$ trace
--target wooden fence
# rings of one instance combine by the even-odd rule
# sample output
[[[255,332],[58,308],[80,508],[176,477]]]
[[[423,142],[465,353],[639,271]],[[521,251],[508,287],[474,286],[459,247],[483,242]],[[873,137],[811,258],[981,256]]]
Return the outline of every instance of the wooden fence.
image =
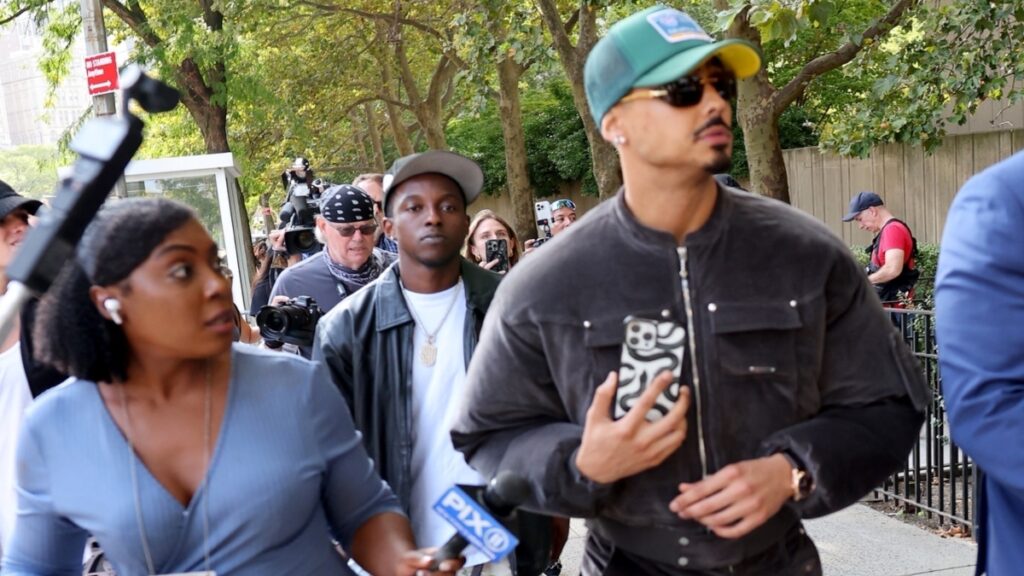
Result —
[[[895,144],[879,146],[868,159],[845,158],[832,154],[823,154],[815,147],[788,150],[784,152],[792,204],[820,219],[848,244],[868,245],[872,235],[857,229],[856,224],[841,222],[851,197],[858,192],[866,190],[878,193],[893,213],[909,224],[919,242],[939,243],[948,209],[957,191],[974,174],[1024,148],[1024,130],[1003,131],[947,136],[940,149],[927,156],[921,147]]]
[[[919,242],[936,243],[940,242],[947,211],[957,191],[974,174],[1024,148],[1024,130],[1017,129],[947,136],[942,144],[933,154],[927,154],[918,146],[894,144],[880,146],[866,159],[848,158],[821,152],[815,147],[784,150],[792,204],[820,219],[847,244],[868,245],[872,235],[857,229],[856,223],[841,222],[851,197],[859,191],[873,191],[881,196],[894,215],[909,224]],[[470,208],[471,214],[486,207],[508,217],[512,213],[510,199],[506,193],[498,196],[482,196]],[[598,203],[597,197],[580,195],[578,182],[564,185],[561,197],[569,197],[578,203],[580,216]]]

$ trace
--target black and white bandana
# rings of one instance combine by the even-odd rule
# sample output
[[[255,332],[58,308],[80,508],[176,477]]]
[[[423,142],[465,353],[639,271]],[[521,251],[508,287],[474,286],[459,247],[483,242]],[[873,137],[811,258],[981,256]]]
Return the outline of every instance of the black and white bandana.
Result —
[[[320,213],[328,221],[334,223],[348,223],[366,221],[374,218],[374,206],[371,197],[359,188],[351,185],[343,184],[331,187],[323,193],[320,202]]]

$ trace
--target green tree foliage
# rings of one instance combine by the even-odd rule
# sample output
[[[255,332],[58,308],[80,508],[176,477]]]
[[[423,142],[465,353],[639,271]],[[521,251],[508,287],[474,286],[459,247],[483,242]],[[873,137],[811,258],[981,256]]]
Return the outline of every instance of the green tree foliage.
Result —
[[[55,146],[35,146],[27,145],[0,150],[0,179],[7,183],[22,195],[40,199],[46,196],[52,195],[55,189],[55,174],[59,164],[57,151]]]
[[[957,0],[938,4],[924,3],[888,42],[880,44],[876,51],[885,58],[884,71],[845,114],[835,118],[823,133],[823,144],[841,153],[864,156],[879,142],[906,142],[923,145],[929,152],[940,145],[947,125],[964,123],[984,99],[1001,100],[1011,105],[1024,98],[1024,60],[1020,56],[1020,39],[1024,37],[1024,3],[1019,0]]]
[[[582,121],[576,111],[569,88],[564,81],[552,81],[548,86],[528,92],[523,97],[524,130],[526,135],[527,165],[531,185],[539,198],[558,194],[560,184],[582,181],[584,194],[597,195],[597,187],[592,174],[589,148]],[[477,160],[485,171],[485,194],[501,194],[505,187],[505,158],[500,122],[494,105],[489,105],[478,116],[469,116],[453,121],[449,128],[448,139],[453,149]]]
[[[758,74],[739,84],[738,122],[743,130],[746,153],[753,189],[780,200],[789,201],[788,185],[780,135],[780,117],[788,109],[807,100],[809,85],[829,73],[844,67],[860,55],[864,48],[883,38],[906,17],[907,12],[917,4],[917,0],[900,0],[890,3],[873,0],[851,0],[841,3],[830,0],[715,0],[715,6],[720,10],[718,24],[726,36],[744,39],[759,48],[764,56],[764,66]],[[819,101],[819,108],[830,105],[829,101]]]

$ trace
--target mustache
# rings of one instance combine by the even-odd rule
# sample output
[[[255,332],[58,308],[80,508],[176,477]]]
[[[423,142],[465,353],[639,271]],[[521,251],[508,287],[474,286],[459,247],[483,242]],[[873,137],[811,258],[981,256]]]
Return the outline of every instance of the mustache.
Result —
[[[717,126],[721,126],[731,131],[731,126],[724,121],[720,115],[715,117],[711,118],[695,130],[693,134],[695,138],[699,137],[702,132],[710,128]]]

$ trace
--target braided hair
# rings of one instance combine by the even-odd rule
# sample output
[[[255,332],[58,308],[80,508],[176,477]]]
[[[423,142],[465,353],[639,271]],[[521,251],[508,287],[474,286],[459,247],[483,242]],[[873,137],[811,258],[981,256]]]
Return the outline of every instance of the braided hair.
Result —
[[[34,329],[38,360],[72,376],[97,382],[113,382],[126,380],[129,346],[122,328],[101,315],[88,293],[92,286],[107,286],[123,281],[136,269],[169,234],[196,218],[195,213],[185,205],[167,199],[135,198],[117,201],[104,207],[87,229],[78,248],[77,257],[66,264],[51,288],[41,300]]]

